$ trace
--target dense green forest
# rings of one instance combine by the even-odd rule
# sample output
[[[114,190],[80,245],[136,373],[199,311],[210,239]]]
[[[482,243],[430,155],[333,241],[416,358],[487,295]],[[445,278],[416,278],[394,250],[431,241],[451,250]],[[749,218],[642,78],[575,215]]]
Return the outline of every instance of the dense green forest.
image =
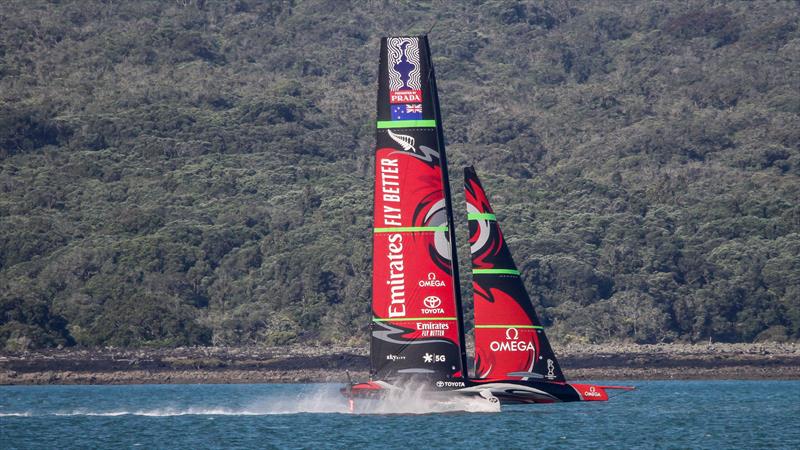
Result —
[[[796,340],[800,335],[800,36],[797,2],[791,1],[447,1],[58,1],[6,0],[0,6],[0,350],[58,346],[278,345],[288,343],[365,345],[369,320],[373,146],[379,37],[390,34],[431,33],[458,219],[463,220],[460,166],[474,163],[489,193],[533,299],[555,342]],[[468,274],[463,281],[466,308],[471,304]],[[469,247],[460,241],[462,268]]]

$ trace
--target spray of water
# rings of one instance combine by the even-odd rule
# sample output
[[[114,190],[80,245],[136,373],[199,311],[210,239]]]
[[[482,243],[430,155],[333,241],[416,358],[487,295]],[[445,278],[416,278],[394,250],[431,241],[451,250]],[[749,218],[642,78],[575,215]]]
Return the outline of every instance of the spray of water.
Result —
[[[350,413],[347,400],[339,391],[339,386],[321,385],[313,388],[303,387],[300,393],[292,395],[280,395],[264,397],[252,401],[242,407],[202,406],[171,407],[131,410],[93,410],[84,408],[65,411],[35,413],[27,412],[0,412],[0,416],[14,416],[21,417],[47,415],[54,416],[102,416],[107,417],[126,416],[166,417],[192,415],[223,416],[251,416],[285,414],[318,413]],[[399,389],[390,391],[382,399],[355,399],[355,414],[422,414],[460,412],[500,412],[500,405],[479,397],[443,396],[434,394],[420,386],[406,385]]]
[[[361,398],[355,399],[355,414],[422,414],[456,412],[500,412],[499,403],[493,403],[481,397],[468,397],[440,395],[436,395],[421,385],[408,384],[391,391],[379,399],[367,399]],[[292,398],[280,398],[264,399],[255,405],[255,409],[264,411],[269,414],[320,413],[349,413],[348,405],[345,397],[339,392],[338,387],[332,388],[328,386],[318,388],[311,392],[307,392]]]
[[[357,399],[355,413],[364,414],[421,414],[459,412],[500,412],[500,404],[491,402],[484,398],[476,396],[468,397],[442,393],[436,393],[432,392],[422,385],[406,384],[395,390],[390,391],[382,398],[373,400],[365,399]]]

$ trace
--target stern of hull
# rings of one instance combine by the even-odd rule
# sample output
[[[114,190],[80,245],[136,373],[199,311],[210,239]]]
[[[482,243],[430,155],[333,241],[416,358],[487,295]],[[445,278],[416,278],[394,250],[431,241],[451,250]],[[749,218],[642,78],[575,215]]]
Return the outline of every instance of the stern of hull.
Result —
[[[494,380],[490,381],[480,380],[475,380],[472,386],[455,391],[465,394],[475,394],[486,390],[503,404],[520,404],[583,401],[607,401],[609,397],[607,390],[611,389],[632,390],[636,388],[624,386],[605,386],[588,384],[544,382],[527,380]]]

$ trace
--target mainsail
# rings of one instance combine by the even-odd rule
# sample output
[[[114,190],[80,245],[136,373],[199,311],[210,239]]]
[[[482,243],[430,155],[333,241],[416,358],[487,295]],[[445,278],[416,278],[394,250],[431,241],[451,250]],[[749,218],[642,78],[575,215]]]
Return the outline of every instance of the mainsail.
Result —
[[[470,235],[474,296],[475,374],[476,378],[512,380],[539,379],[560,382],[564,381],[564,377],[528,295],[484,190],[473,168],[469,167],[465,169],[465,186]]]
[[[427,37],[385,37],[381,43],[377,116],[377,146],[375,164],[372,326],[371,335],[371,378],[389,380],[409,376],[428,375],[436,380],[466,377],[457,260],[455,256],[454,231],[437,94]]]

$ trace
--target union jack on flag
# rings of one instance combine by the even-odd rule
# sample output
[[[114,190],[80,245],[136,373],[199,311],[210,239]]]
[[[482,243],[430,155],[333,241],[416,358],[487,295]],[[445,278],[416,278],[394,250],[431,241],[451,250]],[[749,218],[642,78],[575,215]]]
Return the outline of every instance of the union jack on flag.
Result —
[[[422,109],[421,105],[399,104],[391,105],[391,120],[418,120],[422,119]]]

